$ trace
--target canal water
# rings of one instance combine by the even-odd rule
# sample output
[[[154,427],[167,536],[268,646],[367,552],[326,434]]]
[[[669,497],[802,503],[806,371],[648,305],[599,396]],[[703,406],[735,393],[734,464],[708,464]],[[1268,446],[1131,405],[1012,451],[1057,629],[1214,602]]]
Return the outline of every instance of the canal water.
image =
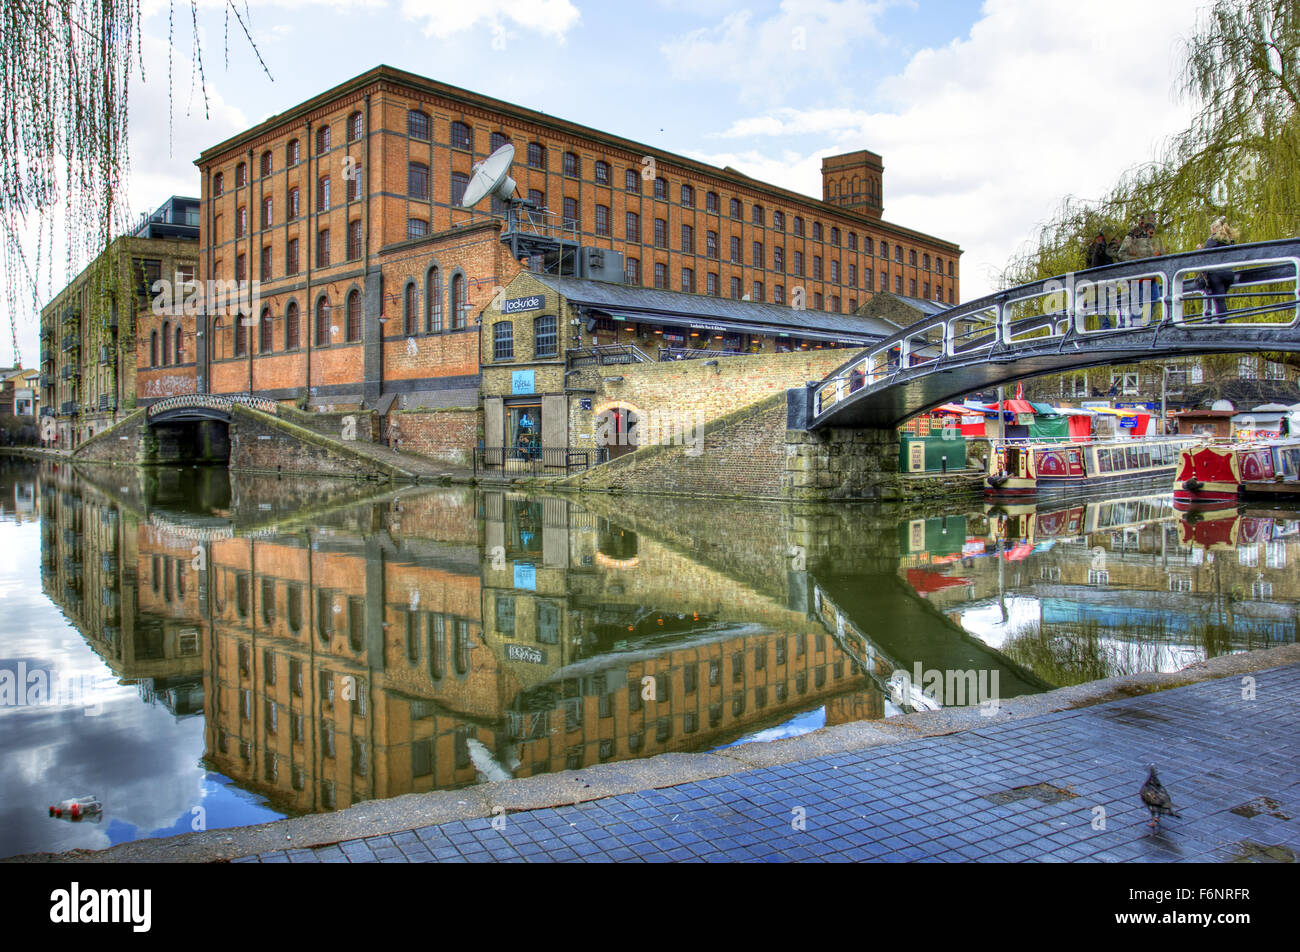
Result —
[[[223,469],[86,469],[0,457],[0,855],[84,848],[343,808],[358,802],[648,756],[781,738],[829,725],[951,705],[977,705],[992,713],[1001,699],[1120,674],[1175,670],[1211,656],[1296,640],[1300,511],[1243,509],[1188,519],[1172,510],[1168,492],[1001,507],[969,500],[916,508],[786,505],[635,496],[566,498],[454,487],[387,489],[350,481],[232,477]],[[102,810],[77,822],[53,816],[47,808],[71,797],[95,797]]]

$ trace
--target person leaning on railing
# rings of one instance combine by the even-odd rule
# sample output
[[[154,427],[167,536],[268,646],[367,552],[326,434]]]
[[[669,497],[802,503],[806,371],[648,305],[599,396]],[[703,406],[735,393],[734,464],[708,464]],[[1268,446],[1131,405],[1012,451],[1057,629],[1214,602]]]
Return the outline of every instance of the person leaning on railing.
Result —
[[[1214,270],[1205,272],[1197,281],[1197,287],[1206,291],[1211,310],[1210,322],[1221,323],[1227,311],[1227,292],[1233,281],[1233,270]],[[1200,248],[1207,250],[1235,244],[1239,236],[1238,231],[1227,223],[1226,216],[1220,216],[1211,224],[1209,237]]]

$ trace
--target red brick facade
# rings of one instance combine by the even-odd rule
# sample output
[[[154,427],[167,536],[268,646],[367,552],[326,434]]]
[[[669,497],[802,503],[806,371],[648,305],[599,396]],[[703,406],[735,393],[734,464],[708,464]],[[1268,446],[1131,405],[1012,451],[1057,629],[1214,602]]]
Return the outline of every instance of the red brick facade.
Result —
[[[204,152],[197,162],[202,175],[200,279],[260,281],[260,300],[243,324],[235,315],[211,316],[199,346],[198,386],[219,393],[251,391],[282,400],[309,398],[314,405],[382,405],[391,394],[397,409],[477,405],[479,359],[475,318],[497,286],[505,286],[521,269],[498,239],[503,222],[484,200],[471,212],[452,201],[477,162],[507,140],[517,148],[513,172],[520,196],[538,196],[554,215],[572,217],[579,242],[624,253],[633,283],[785,303],[802,287],[812,308],[849,314],[881,288],[956,302],[959,282],[956,245],[881,220],[880,158],[865,152],[827,160],[826,202],[398,70],[380,66]]]

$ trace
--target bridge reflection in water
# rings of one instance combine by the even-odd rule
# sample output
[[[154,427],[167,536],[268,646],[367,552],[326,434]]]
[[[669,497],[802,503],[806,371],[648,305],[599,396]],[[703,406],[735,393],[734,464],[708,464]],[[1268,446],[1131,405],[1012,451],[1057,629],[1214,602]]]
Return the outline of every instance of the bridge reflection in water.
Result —
[[[919,518],[862,507],[797,508],[654,498],[568,500],[456,489],[392,491],[362,499],[357,484],[234,477],[226,491],[200,477],[191,506],[175,504],[187,490],[164,477],[46,469],[22,478],[40,482],[41,584],[113,672],[180,716],[203,715],[204,763],[288,814],[330,810],[366,800],[678,751],[711,749],[756,734],[779,736],[816,725],[879,717],[954,700],[897,690],[899,672],[978,672],[1004,698],[1142,666],[1170,667],[1223,651],[1295,638],[1295,586],[1283,569],[1296,552],[1296,522],[1267,517],[1269,530],[1239,528],[1216,548],[1200,545],[1160,495],[1052,509],[986,510]],[[1218,628],[1199,634],[1192,620],[1214,617]]]

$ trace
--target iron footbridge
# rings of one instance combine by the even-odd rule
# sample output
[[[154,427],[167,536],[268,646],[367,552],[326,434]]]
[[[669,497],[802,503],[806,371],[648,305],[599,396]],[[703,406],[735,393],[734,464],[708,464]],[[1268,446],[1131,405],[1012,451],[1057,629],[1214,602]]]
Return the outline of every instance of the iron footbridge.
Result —
[[[954,307],[912,325],[852,358],[821,381],[791,393],[791,427],[891,428],[928,409],[971,392],[1030,377],[1066,371],[1212,353],[1300,351],[1300,237],[1141,259],[1051,278],[1015,287]]]

